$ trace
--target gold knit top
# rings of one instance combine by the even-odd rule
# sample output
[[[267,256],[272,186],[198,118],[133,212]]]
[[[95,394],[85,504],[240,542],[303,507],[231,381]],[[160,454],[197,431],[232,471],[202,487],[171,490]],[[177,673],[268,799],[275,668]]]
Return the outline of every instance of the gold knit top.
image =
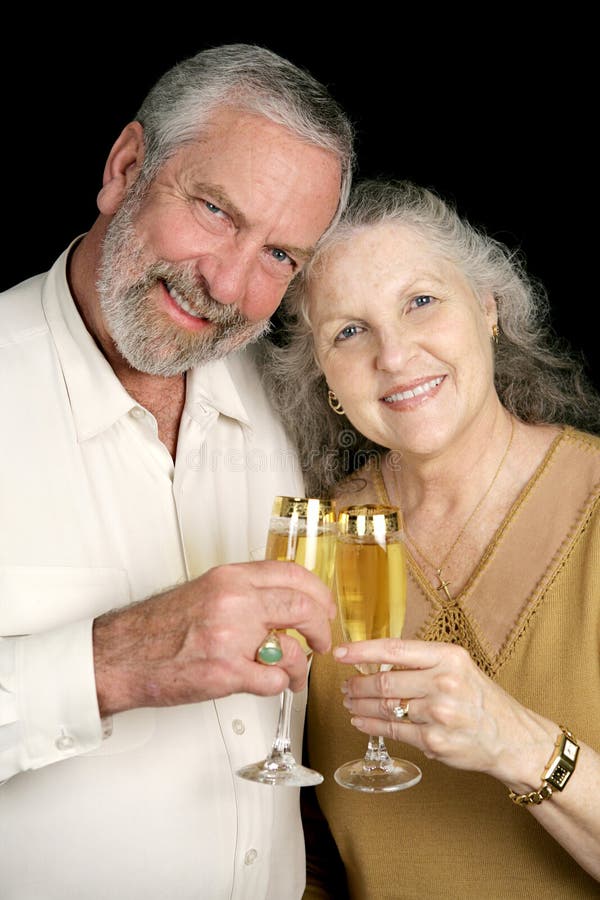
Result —
[[[430,584],[415,560],[408,556],[408,601],[403,637],[458,642],[467,649],[480,668],[523,705],[571,729],[578,738],[600,751],[600,522],[598,503],[600,488],[600,439],[565,428],[553,443],[537,471],[515,501],[462,591],[450,601]],[[342,705],[341,683],[354,672],[328,655],[315,655],[311,670],[307,724],[308,763],[326,776],[317,790],[318,800],[345,864],[351,897],[367,900],[436,900],[506,900],[529,895],[550,900],[600,897],[600,884],[586,874],[526,810],[511,804],[506,787],[489,776],[458,770],[428,759],[413,747],[386,740],[390,753],[415,761],[424,773],[419,785],[396,794],[370,795],[344,790],[333,781],[333,772],[341,763],[364,755],[367,737],[350,726],[350,715]],[[389,502],[377,464],[369,466],[348,482],[339,503]],[[305,897],[325,897],[310,881]],[[338,621],[334,625],[334,645],[343,640]]]

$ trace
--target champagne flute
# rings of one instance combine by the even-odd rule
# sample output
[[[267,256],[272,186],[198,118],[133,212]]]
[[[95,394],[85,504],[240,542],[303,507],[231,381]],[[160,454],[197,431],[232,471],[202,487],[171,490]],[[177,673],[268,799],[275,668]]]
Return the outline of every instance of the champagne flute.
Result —
[[[334,501],[314,498],[301,498],[278,496],[274,501],[269,527],[265,559],[294,561],[315,573],[331,590],[334,571],[334,558],[336,547],[336,518]],[[265,784],[299,787],[319,784],[324,780],[322,775],[296,762],[291,749],[290,729],[293,693],[289,688],[282,691],[276,735],[270,753],[264,760],[244,767],[237,772],[238,777]],[[312,656],[312,651],[301,634],[293,629],[287,629],[287,633],[293,635],[301,644],[308,656]]]
[[[338,533],[335,560],[335,572],[339,610],[345,641],[358,641],[400,636],[404,622],[406,603],[406,570],[405,551],[401,529],[401,516],[398,508],[374,504],[348,507],[341,511],[338,518]],[[349,789],[372,793],[397,791],[414,786],[421,780],[421,770],[411,762],[390,757],[382,737],[370,736],[365,757],[343,764],[333,775],[337,783]],[[392,665],[364,664],[355,666],[363,674],[372,674],[379,670],[389,670]]]

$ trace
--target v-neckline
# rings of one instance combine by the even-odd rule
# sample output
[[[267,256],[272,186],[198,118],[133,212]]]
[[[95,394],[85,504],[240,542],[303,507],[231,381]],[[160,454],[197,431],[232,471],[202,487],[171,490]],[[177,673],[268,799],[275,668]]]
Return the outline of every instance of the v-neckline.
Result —
[[[407,551],[408,573],[408,600],[404,637],[462,643],[483,670],[493,676],[513,650],[515,643],[524,632],[563,560],[584,527],[599,493],[600,475],[595,464],[590,467],[589,478],[581,478],[581,470],[590,449],[578,432],[567,426],[554,438],[532,476],[513,502],[463,587],[451,601],[433,586],[415,559]],[[391,503],[379,466],[371,466],[368,475],[378,502]],[[555,462],[560,464],[560,483],[563,488],[570,472],[577,473],[569,493],[560,492],[564,502],[556,502]]]

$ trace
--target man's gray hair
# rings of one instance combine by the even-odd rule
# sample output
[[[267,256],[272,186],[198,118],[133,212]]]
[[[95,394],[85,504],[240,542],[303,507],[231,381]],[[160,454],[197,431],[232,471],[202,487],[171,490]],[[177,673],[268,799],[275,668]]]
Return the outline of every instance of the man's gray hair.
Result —
[[[341,168],[341,196],[334,222],[338,219],[348,199],[354,162],[353,149],[353,129],[344,112],[325,87],[308,73],[269,50],[255,45],[233,44],[205,50],[177,64],[163,75],[148,93],[135,117],[144,127],[145,158],[138,182],[138,190],[142,190],[156,175],[161,166],[184,144],[198,139],[211,115],[218,106],[229,105],[260,115],[284,127],[307,143],[328,150],[338,158]]]

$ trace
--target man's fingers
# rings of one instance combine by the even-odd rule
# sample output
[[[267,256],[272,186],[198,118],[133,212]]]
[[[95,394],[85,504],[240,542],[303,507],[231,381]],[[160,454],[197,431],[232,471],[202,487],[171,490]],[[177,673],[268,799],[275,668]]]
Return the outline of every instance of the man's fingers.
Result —
[[[326,609],[314,601],[313,596],[286,585],[279,587],[266,587],[261,590],[258,599],[260,606],[259,614],[267,629],[295,629],[305,637],[310,647],[318,652],[327,652],[331,646],[331,632],[330,617]]]
[[[229,666],[224,662],[214,666],[211,670],[214,696],[227,696],[234,693],[250,693],[262,696],[272,696],[278,694],[290,685],[290,680],[286,671],[279,666],[268,666],[244,660]],[[207,682],[206,671],[202,675]]]
[[[265,561],[243,564],[247,569],[251,585],[261,591],[272,587],[277,591],[283,589],[303,595],[307,595],[323,607],[328,618],[332,619],[336,617],[337,609],[333,596],[330,590],[318,576],[301,566],[293,562],[273,561]]]
[[[335,617],[336,608],[331,592],[317,576],[301,566],[291,562],[262,561],[248,563],[234,564],[213,569],[208,575],[214,602],[202,608],[206,627],[244,628],[245,642],[258,636],[257,647],[270,629],[296,629],[305,637],[310,647],[318,652],[327,652],[331,645],[330,620]]]
[[[280,635],[283,654],[282,659],[275,665],[265,665],[254,660],[237,656],[229,658],[225,656],[200,663],[192,663],[181,675],[181,679],[189,683],[190,695],[193,695],[195,679],[202,679],[203,687],[214,697],[226,696],[233,693],[250,693],[266,696],[278,694],[288,687],[295,692],[301,690],[306,684],[308,665],[307,657],[294,639],[285,635]]]
[[[306,640],[310,648],[323,654],[331,649],[331,628],[330,621],[320,608],[315,609],[314,605],[305,603],[306,598],[301,598],[299,602],[297,596],[287,595],[283,592],[272,605],[265,599],[264,613],[267,631],[272,628],[279,630],[293,629],[299,632]]]

